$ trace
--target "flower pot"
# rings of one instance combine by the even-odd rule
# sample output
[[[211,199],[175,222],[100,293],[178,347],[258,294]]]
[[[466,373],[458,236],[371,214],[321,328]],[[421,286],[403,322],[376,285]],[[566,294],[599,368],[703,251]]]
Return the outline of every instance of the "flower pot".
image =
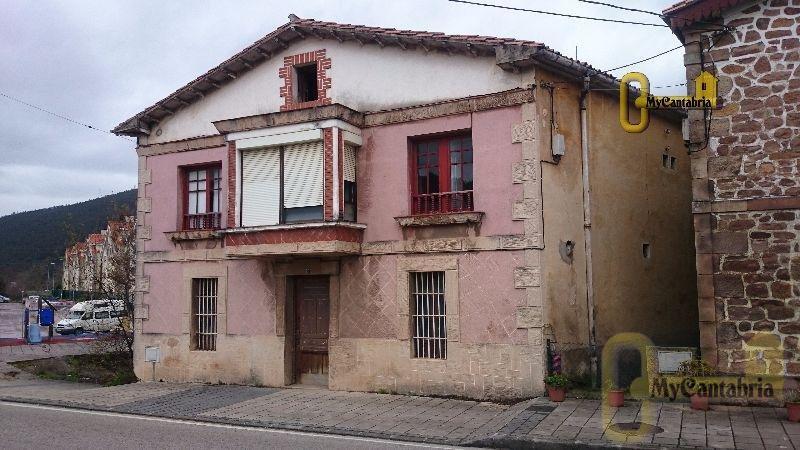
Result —
[[[800,422],[800,403],[788,402],[787,401],[786,405],[788,417],[788,420],[792,422]]]
[[[707,395],[694,394],[690,397],[691,405],[692,409],[705,411],[709,410],[709,399]]]
[[[607,394],[607,402],[608,406],[613,407],[622,407],[624,404],[624,390],[609,390]]]
[[[547,386],[547,390],[550,401],[555,402],[561,402],[565,400],[565,396],[566,390],[562,387],[555,387]]]

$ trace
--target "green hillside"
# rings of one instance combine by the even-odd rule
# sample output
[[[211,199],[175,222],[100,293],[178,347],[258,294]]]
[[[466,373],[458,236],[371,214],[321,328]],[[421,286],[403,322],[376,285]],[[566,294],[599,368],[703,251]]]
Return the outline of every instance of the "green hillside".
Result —
[[[19,289],[30,290],[42,288],[46,283],[47,275],[47,265],[51,262],[56,262],[58,270],[57,281],[60,277],[61,261],[66,247],[85,238],[89,234],[104,228],[108,219],[135,212],[136,198],[135,189],[122,192],[75,204],[18,213],[0,217],[0,292],[4,292],[10,282],[16,282]]]

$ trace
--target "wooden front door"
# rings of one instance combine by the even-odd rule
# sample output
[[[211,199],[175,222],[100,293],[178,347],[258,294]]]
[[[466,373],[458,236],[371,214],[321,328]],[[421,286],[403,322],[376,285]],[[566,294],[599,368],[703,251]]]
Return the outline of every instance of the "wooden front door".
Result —
[[[295,288],[295,352],[296,382],[306,384],[328,385],[328,349],[330,309],[329,304],[329,277],[297,277]]]

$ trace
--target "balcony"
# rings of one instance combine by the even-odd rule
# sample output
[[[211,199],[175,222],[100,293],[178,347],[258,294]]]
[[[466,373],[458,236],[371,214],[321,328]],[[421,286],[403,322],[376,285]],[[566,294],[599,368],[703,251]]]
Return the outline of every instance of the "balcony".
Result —
[[[464,191],[448,192],[425,194],[412,195],[412,215],[446,214],[451,213],[473,211],[473,191]]]
[[[217,212],[211,212],[213,213],[195,214],[184,214],[183,230],[215,230],[221,228],[221,213]]]
[[[227,256],[250,257],[280,255],[335,256],[360,254],[364,230],[367,225],[345,222],[312,222],[308,223],[287,224],[227,229],[219,232],[224,235],[225,251]]]

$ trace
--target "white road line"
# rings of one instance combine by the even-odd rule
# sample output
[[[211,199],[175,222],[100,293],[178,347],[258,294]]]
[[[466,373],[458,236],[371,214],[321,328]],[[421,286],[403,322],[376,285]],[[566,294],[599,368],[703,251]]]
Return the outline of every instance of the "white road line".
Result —
[[[383,439],[352,436],[348,436],[297,431],[232,425],[192,421],[186,420],[144,416],[121,413],[114,413],[99,411],[93,411],[61,407],[27,404],[5,401],[0,401],[0,405],[27,408],[49,410],[63,412],[71,412],[92,415],[136,419],[140,420],[210,427],[261,432],[265,433],[297,435],[304,436],[377,443],[414,447],[422,447],[434,449],[456,449],[457,447],[408,442],[387,440]]]

